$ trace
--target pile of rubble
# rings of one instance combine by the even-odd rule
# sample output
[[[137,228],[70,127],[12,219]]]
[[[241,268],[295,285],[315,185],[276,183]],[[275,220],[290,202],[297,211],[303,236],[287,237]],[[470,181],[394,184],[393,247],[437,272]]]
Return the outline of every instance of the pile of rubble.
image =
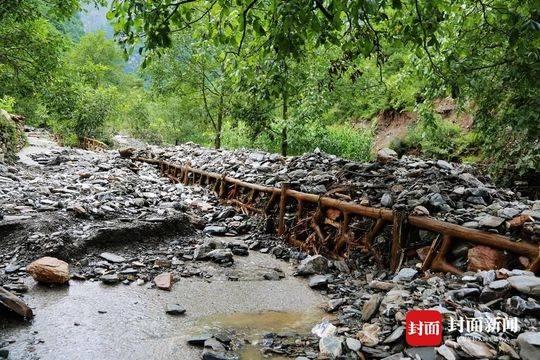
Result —
[[[540,358],[540,332],[538,332],[540,313],[540,278],[529,272],[521,270],[507,270],[468,272],[462,276],[421,273],[418,266],[403,268],[395,275],[363,269],[350,271],[343,261],[332,261],[319,255],[306,257],[298,266],[298,275],[307,277],[311,287],[326,293],[330,298],[326,306],[329,317],[313,328],[312,335],[292,339],[282,334],[268,334],[263,341],[263,352],[267,354],[286,354],[300,360],[319,358],[367,359],[372,358],[388,360],[411,359],[429,360],[434,359],[524,359],[531,360]],[[440,345],[428,347],[408,347],[405,342],[406,333],[416,332],[406,326],[406,317],[408,310],[436,310],[442,317],[441,332],[444,336]]]
[[[115,152],[101,153],[93,153],[81,150],[54,150],[49,154],[39,154],[32,157],[35,161],[43,165],[44,169],[0,165],[0,202],[4,216],[13,215],[19,219],[23,216],[30,216],[39,212],[69,211],[86,218],[109,219],[121,217],[134,218],[144,218],[168,215],[168,212],[179,209],[182,198],[181,186],[175,186],[160,177],[152,167],[140,164],[137,168],[130,161],[120,158]]]
[[[528,200],[509,190],[495,187],[486,176],[479,175],[471,165],[452,164],[442,160],[434,161],[405,156],[399,158],[390,148],[379,151],[377,163],[359,163],[323,153],[317,150],[297,157],[283,157],[279,155],[248,150],[211,150],[189,143],[169,148],[151,147],[136,152],[135,157],[156,158],[179,164],[190,163],[192,167],[227,175],[248,182],[277,187],[284,182],[290,183],[293,189],[316,194],[324,194],[335,188],[341,188],[340,193],[347,192],[353,201],[365,206],[390,208],[408,211],[420,211],[424,215],[430,215],[438,219],[472,228],[503,234],[510,233],[537,241],[540,237],[540,202]]]
[[[3,250],[0,254],[0,283],[11,290],[23,292],[27,289],[20,281],[25,275],[25,264],[42,256],[59,257],[70,261],[76,277],[80,279],[96,279],[111,283],[149,282],[161,271],[171,271],[178,277],[209,277],[209,273],[189,264],[193,258],[210,258],[225,264],[235,254],[247,251],[247,246],[239,244],[207,254],[196,249],[198,239],[204,234],[229,236],[246,233],[258,220],[236,212],[231,206],[220,205],[216,198],[205,189],[173,184],[161,176],[155,167],[143,163],[133,164],[130,160],[122,159],[116,151],[95,153],[76,149],[56,148],[47,153],[34,154],[30,157],[42,166],[0,165],[0,235],[11,241],[2,243]],[[97,248],[104,243],[127,247],[131,258],[121,262],[108,262]],[[176,235],[177,241],[166,245],[148,241],[160,235]],[[138,239],[144,239],[147,244],[142,243],[129,247]],[[198,230],[200,235],[192,237],[183,236]]]

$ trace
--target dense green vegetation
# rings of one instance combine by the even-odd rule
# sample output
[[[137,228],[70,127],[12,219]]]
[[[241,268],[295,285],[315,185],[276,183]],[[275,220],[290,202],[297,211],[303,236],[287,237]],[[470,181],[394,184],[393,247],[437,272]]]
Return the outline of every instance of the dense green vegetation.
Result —
[[[25,1],[0,0],[0,99],[12,102],[13,111],[25,115],[31,124],[49,126],[69,144],[75,144],[82,135],[109,141],[112,134],[122,131],[156,143],[194,142],[217,147],[252,147],[295,155],[318,148],[333,154],[363,160],[370,159],[378,119],[385,114],[416,114],[417,122],[411,125],[407,135],[391,144],[399,151],[421,152],[427,156],[463,161],[484,161],[501,181],[540,170],[539,119],[540,24],[538,0],[461,0],[452,2],[441,0],[287,0],[195,0],[181,1],[113,0],[107,16],[116,32],[114,41],[101,32],[83,34],[79,13],[88,1],[31,0]],[[466,132],[434,110],[434,100],[451,97],[455,100],[454,121],[462,113],[473,118],[473,128]],[[133,59],[140,54],[143,58],[142,66],[134,72],[123,54]]]

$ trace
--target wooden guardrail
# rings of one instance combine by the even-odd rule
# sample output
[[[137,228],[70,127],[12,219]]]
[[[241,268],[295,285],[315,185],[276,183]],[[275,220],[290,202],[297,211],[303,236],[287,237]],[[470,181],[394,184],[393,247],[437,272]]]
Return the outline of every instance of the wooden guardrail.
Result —
[[[392,239],[389,252],[389,267],[392,272],[398,270],[407,252],[423,246],[431,245],[423,263],[423,270],[430,269],[458,274],[462,272],[447,261],[447,254],[455,244],[461,241],[484,245],[526,257],[530,260],[528,270],[538,273],[540,269],[540,253],[538,244],[532,244],[525,241],[515,241],[505,236],[464,227],[424,216],[412,216],[408,214],[387,209],[368,207],[349,201],[297,191],[290,188],[289,184],[285,183],[279,188],[249,183],[226,175],[194,168],[189,163],[178,165],[162,160],[137,157],[135,160],[159,166],[162,175],[177,183],[211,186],[223,202],[242,208],[245,212],[266,215],[276,214],[278,218],[277,233],[292,244],[305,250],[328,253],[341,256],[348,255],[350,250],[358,248],[373,252],[381,264],[388,254],[383,254],[374,247],[373,241],[387,226],[391,226]],[[439,234],[430,244],[410,244],[411,236],[418,228]],[[352,224],[362,218],[370,218],[372,222],[368,229],[364,229],[362,236],[358,236],[358,228]]]

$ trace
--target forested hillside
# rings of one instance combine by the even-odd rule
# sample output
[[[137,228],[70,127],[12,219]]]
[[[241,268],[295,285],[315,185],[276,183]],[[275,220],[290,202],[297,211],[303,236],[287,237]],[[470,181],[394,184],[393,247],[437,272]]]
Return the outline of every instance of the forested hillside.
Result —
[[[25,116],[27,124],[50,127],[65,144],[76,145],[83,136],[109,141],[120,131],[153,143],[197,142],[204,145],[229,148],[252,147],[293,155],[319,148],[326,152],[353,159],[369,160],[376,147],[389,144],[399,152],[485,165],[503,184],[518,176],[529,176],[540,170],[539,119],[540,26],[538,1],[474,0],[445,1],[431,0],[317,0],[313,1],[245,0],[154,1],[136,0],[92,1],[28,0],[22,1],[0,0],[0,109]]]

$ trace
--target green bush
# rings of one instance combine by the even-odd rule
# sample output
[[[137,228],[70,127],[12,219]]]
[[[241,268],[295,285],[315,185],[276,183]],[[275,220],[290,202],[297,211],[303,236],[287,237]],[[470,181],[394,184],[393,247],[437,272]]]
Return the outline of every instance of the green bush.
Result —
[[[356,129],[349,125],[332,125],[323,127],[316,123],[314,124],[310,123],[303,126],[298,126],[288,131],[289,155],[300,155],[307,152],[311,152],[317,148],[327,153],[350,159],[365,161],[369,160],[371,156],[371,149],[373,142],[373,132],[369,129]],[[280,151],[280,139],[278,135],[270,136],[266,133],[261,134],[253,139],[250,133],[250,128],[242,123],[234,124],[227,122],[224,127],[222,135],[223,147],[228,149],[245,148],[253,148],[276,153]]]
[[[451,159],[455,156],[460,137],[462,136],[461,130],[459,126],[448,121],[443,120],[440,116],[433,111],[431,104],[426,103],[418,106],[419,121],[410,128],[404,141],[403,146],[408,149],[413,148],[419,150],[427,156],[445,159]],[[396,142],[393,146],[397,146]]]
[[[106,121],[115,111],[117,99],[117,93],[115,88],[104,88],[100,87],[96,89],[84,88],[80,93],[73,116],[74,120],[74,128],[75,134],[79,137],[101,138],[103,134],[103,129]]]
[[[0,109],[2,109],[6,111],[7,112],[12,112],[15,104],[15,99],[12,97],[5,95],[7,96],[0,97]]]
[[[373,135],[371,130],[367,129],[356,129],[347,124],[345,125],[332,125],[327,128],[328,132],[324,142],[321,147],[322,150],[328,153],[337,155],[346,158],[363,161],[368,161],[371,157],[371,151],[373,143]]]

